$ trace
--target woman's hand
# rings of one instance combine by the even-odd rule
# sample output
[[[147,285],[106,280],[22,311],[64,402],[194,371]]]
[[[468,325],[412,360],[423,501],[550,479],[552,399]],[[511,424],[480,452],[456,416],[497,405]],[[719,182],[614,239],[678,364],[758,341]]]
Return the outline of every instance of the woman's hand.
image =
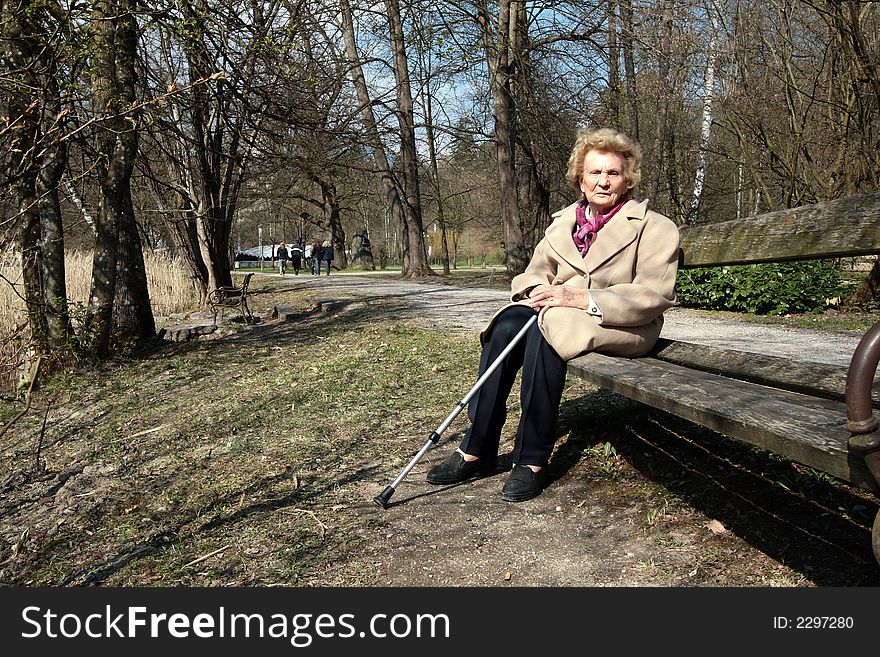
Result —
[[[537,310],[547,307],[569,307],[587,310],[589,306],[588,291],[565,285],[549,285],[543,284],[533,287],[529,294],[528,301],[531,307]]]

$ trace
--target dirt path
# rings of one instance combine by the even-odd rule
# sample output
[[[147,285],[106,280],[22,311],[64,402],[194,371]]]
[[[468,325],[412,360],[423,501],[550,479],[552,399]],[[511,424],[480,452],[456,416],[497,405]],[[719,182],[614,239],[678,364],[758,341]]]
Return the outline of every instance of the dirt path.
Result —
[[[329,300],[342,301],[356,299],[363,301],[382,300],[386,305],[384,311],[399,319],[418,320],[424,325],[478,332],[483,328],[497,309],[509,300],[508,291],[483,288],[472,288],[449,285],[403,281],[391,277],[347,275],[287,277],[287,283],[293,288],[314,289]],[[827,331],[764,325],[716,318],[707,313],[676,307],[667,313],[662,336],[667,338],[811,361],[846,366],[861,336],[855,332],[837,332],[834,342],[827,339]]]
[[[398,475],[401,465],[389,464],[378,478],[356,486],[348,512],[359,516],[363,535],[376,548],[356,560],[334,565],[341,573],[360,568],[382,586],[812,586],[877,585],[880,581],[870,547],[870,528],[862,518],[872,518],[877,507],[852,491],[821,479],[809,482],[807,495],[797,495],[791,482],[805,475],[788,464],[757,456],[719,436],[577,382],[567,392],[560,418],[560,439],[550,467],[551,483],[542,496],[521,504],[506,504],[498,498],[506,473],[457,486],[436,488],[424,482],[424,473],[452,450],[458,435],[445,436],[445,444],[429,451],[398,489],[389,510],[381,510],[370,500]],[[414,283],[360,276],[289,277],[288,286],[312,290],[343,316],[346,308],[373,304],[384,316],[462,332],[470,340],[507,296],[503,291]],[[845,365],[858,336],[842,333],[830,348],[817,332],[717,321],[692,311],[670,311],[664,336],[786,355]],[[510,468],[511,435],[502,444],[502,464]],[[437,409],[438,423],[451,409]],[[472,382],[461,381],[462,394]]]

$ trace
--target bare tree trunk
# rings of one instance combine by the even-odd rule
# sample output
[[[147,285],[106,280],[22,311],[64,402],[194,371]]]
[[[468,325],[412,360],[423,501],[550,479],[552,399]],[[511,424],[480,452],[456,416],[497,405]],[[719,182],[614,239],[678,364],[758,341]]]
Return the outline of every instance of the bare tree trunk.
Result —
[[[708,161],[713,113],[712,109],[715,92],[715,72],[717,57],[719,24],[717,11],[713,4],[709,9],[712,28],[708,53],[703,95],[703,112],[699,152],[699,161],[696,172],[691,205],[688,214],[687,221],[688,225],[693,225],[697,222]]]
[[[126,127],[119,135],[116,156],[119,160],[113,192],[118,196],[117,206],[118,218],[117,233],[119,242],[116,263],[117,269],[113,313],[113,326],[116,337],[124,344],[137,343],[153,337],[155,333],[155,323],[150,302],[142,245],[135,216],[131,195],[131,178],[138,149],[139,133],[139,115],[129,112],[124,121]],[[122,110],[134,104],[136,79],[135,66],[137,43],[137,25],[134,11],[136,0],[118,0],[119,13],[115,16],[116,30],[114,53],[116,57],[115,66],[116,83],[118,87],[116,102],[118,108]]]
[[[263,124],[279,78],[287,70],[282,66],[272,69],[272,59],[268,60],[269,71],[260,67],[262,57],[270,57],[277,41],[268,33],[272,25],[277,26],[282,5],[291,10],[284,18],[293,22],[295,13],[301,6],[275,2],[250,4],[244,14],[239,16],[232,5],[195,0],[175,5],[174,17],[178,20],[164,28],[159,48],[164,58],[168,88],[181,93],[172,99],[169,111],[156,113],[156,127],[150,133],[159,150],[167,154],[168,177],[177,199],[183,199],[169,219],[194,225],[174,229],[180,238],[177,243],[190,250],[191,238],[195,234],[197,248],[186,254],[190,274],[202,278],[195,288],[204,296],[204,291],[231,284],[232,228],[243,180],[254,156],[256,138],[267,133]],[[185,58],[187,82],[184,89],[177,89],[178,77],[181,57]],[[277,39],[293,38],[290,34]]]
[[[69,345],[72,333],[67,300],[65,265],[64,235],[60,205],[59,190],[67,158],[67,148],[60,141],[54,140],[46,149],[46,154],[37,181],[37,193],[40,199],[41,234],[43,263],[42,270],[44,301],[46,310],[49,345],[54,349],[63,349]],[[54,121],[60,120],[61,110],[57,86],[52,79],[47,100],[47,115]],[[44,135],[59,127],[44,125]]]
[[[528,252],[532,251],[552,221],[550,205],[553,182],[549,173],[547,146],[547,126],[555,119],[547,111],[546,104],[539,94],[543,93],[543,84],[538,76],[531,55],[531,44],[529,38],[525,3],[516,3],[517,14],[515,24],[516,35],[514,51],[516,55],[517,77],[516,98],[517,106],[516,121],[521,128],[516,131],[519,168],[517,172],[520,192],[518,198],[523,246]]]
[[[638,112],[638,102],[634,58],[634,32],[632,0],[620,0],[621,30],[620,44],[623,52],[627,94],[627,101],[629,120],[629,136],[636,142],[640,141],[639,119]]]
[[[400,192],[383,146],[373,111],[372,104],[358,53],[352,13],[348,0],[341,0],[342,31],[353,84],[355,88],[366,135],[366,142],[371,149],[385,200],[388,217],[400,232],[402,239],[401,249],[405,253],[409,252],[407,221]]]
[[[191,283],[198,296],[200,306],[204,304],[208,293],[207,284],[208,276],[206,267],[199,246],[196,221],[192,213],[186,210],[188,203],[184,194],[179,191],[175,191],[176,208],[169,208],[158,188],[156,175],[151,171],[150,162],[141,162],[147,172],[146,176],[153,192],[152,197],[161,215],[167,232],[171,239],[178,257],[182,260],[188,271]],[[174,167],[169,164],[169,171],[173,180],[175,174]]]
[[[519,217],[515,163],[516,125],[516,109],[512,86],[515,68],[514,55],[511,42],[515,34],[515,8],[510,8],[514,0],[499,0],[499,12],[496,31],[492,29],[490,16],[483,6],[479,7],[479,19],[489,72],[490,87],[493,99],[496,155],[507,274],[510,278],[524,271],[528,263],[528,256],[525,249]]]
[[[609,73],[608,89],[609,97],[609,110],[614,128],[620,129],[620,80],[617,18],[618,0],[609,0],[608,5],[608,22],[607,29],[608,39]]]
[[[142,244],[135,217],[130,192],[123,197],[123,211],[119,218],[117,261],[117,274],[113,313],[114,335],[125,344],[141,342],[155,336],[156,331],[154,318],[150,302]]]
[[[113,306],[116,284],[119,216],[122,211],[121,190],[125,164],[124,160],[125,146],[121,136],[129,129],[117,113],[119,109],[116,73],[116,22],[114,18],[120,12],[116,0],[96,0],[92,7],[92,25],[91,32],[93,55],[91,83],[93,107],[100,112],[96,147],[97,157],[96,166],[102,194],[95,223],[96,237],[93,257],[91,289],[86,320],[86,338],[89,352],[97,358],[109,355],[113,323]]]
[[[204,42],[205,35],[200,27],[193,30],[186,45],[190,82],[193,86],[192,128],[195,136],[195,160],[197,175],[191,190],[194,199],[200,252],[207,271],[207,289],[213,289],[231,284],[228,246],[231,229],[229,199],[224,190],[225,174],[236,166],[230,162],[238,157],[239,131],[228,137],[224,108],[210,106],[211,102],[205,85],[198,83],[214,74],[214,66]],[[204,0],[198,0],[193,4],[186,3],[186,14],[194,26],[203,26],[203,17],[210,11]],[[218,80],[215,95],[223,104],[227,93],[223,80]]]
[[[843,306],[849,306],[870,303],[876,299],[880,290],[880,259],[875,259],[874,263],[868,275],[862,282],[853,294],[852,294],[844,301]]]
[[[426,113],[426,130],[429,154],[429,159],[432,177],[434,185],[438,209],[437,220],[440,231],[441,249],[441,259],[445,275],[450,275],[449,253],[444,212],[444,202],[440,183],[439,170],[437,160],[433,122],[432,95],[431,89],[427,88],[424,95],[424,105]]]
[[[24,293],[31,336],[40,351],[48,351],[48,327],[43,292],[41,234],[37,181],[41,159],[38,153],[44,147],[39,117],[40,99],[40,83],[34,71],[41,48],[37,41],[36,9],[28,2],[15,3],[4,1],[0,8],[0,28],[2,36],[4,73],[14,82],[5,89],[4,123],[15,126],[15,130],[5,131],[3,159],[9,168],[9,179],[17,192],[18,228],[18,241],[20,246]]]
[[[48,352],[48,325],[42,280],[43,259],[41,245],[41,233],[39,203],[36,193],[37,170],[29,166],[18,181],[18,204],[21,226],[19,241],[21,248],[23,285],[31,336],[39,350]],[[25,121],[21,125],[28,125],[29,121]]]
[[[665,0],[661,22],[661,36],[659,48],[658,85],[658,102],[656,128],[655,168],[645,192],[645,197],[652,203],[656,202],[660,182],[663,170],[669,101],[672,91],[670,81],[670,69],[672,30],[675,0]]]
[[[423,228],[414,118],[414,108],[411,90],[405,39],[398,0],[385,0],[385,5],[387,10],[393,56],[393,65],[396,82],[397,117],[400,130],[400,140],[404,179],[406,224],[408,251],[404,258],[402,276],[418,276],[433,273],[428,264]]]
[[[345,233],[342,225],[339,199],[337,193],[337,188],[331,176],[311,172],[310,177],[321,189],[324,213],[328,220],[331,239],[335,251],[334,260],[338,261],[337,267],[344,270],[348,265],[345,250]]]
[[[96,357],[103,357],[109,354],[114,336],[123,344],[137,342],[156,334],[148,293],[142,253],[132,204],[130,182],[138,147],[138,120],[132,112],[135,96],[135,63],[137,40],[137,27],[134,11],[135,0],[97,0],[92,7],[92,47],[94,54],[91,80],[93,107],[100,109],[96,126],[96,167],[101,194],[96,225],[96,237],[92,269],[92,280],[86,324],[89,352]]]

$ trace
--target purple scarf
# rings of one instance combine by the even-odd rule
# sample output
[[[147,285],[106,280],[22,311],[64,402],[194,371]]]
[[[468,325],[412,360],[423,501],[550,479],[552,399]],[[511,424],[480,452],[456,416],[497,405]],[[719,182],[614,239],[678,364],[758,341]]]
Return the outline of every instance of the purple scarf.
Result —
[[[587,209],[588,205],[585,200],[581,200],[578,204],[576,210],[576,222],[573,237],[574,243],[582,256],[586,256],[590,247],[595,240],[598,232],[617,212],[629,199],[626,193],[616,206],[604,214],[597,215],[590,220],[587,216]]]

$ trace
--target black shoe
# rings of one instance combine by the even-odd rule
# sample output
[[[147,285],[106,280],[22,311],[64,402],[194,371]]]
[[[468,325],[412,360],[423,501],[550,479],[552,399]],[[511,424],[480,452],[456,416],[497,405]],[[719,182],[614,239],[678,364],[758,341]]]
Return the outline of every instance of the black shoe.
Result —
[[[519,502],[531,499],[539,495],[544,488],[546,475],[546,467],[537,472],[533,472],[527,465],[515,465],[502,490],[501,499],[510,502]]]
[[[497,458],[483,457],[471,462],[465,461],[460,453],[456,451],[429,471],[426,478],[428,483],[442,485],[456,484],[483,476],[487,476],[495,473],[497,468]]]

